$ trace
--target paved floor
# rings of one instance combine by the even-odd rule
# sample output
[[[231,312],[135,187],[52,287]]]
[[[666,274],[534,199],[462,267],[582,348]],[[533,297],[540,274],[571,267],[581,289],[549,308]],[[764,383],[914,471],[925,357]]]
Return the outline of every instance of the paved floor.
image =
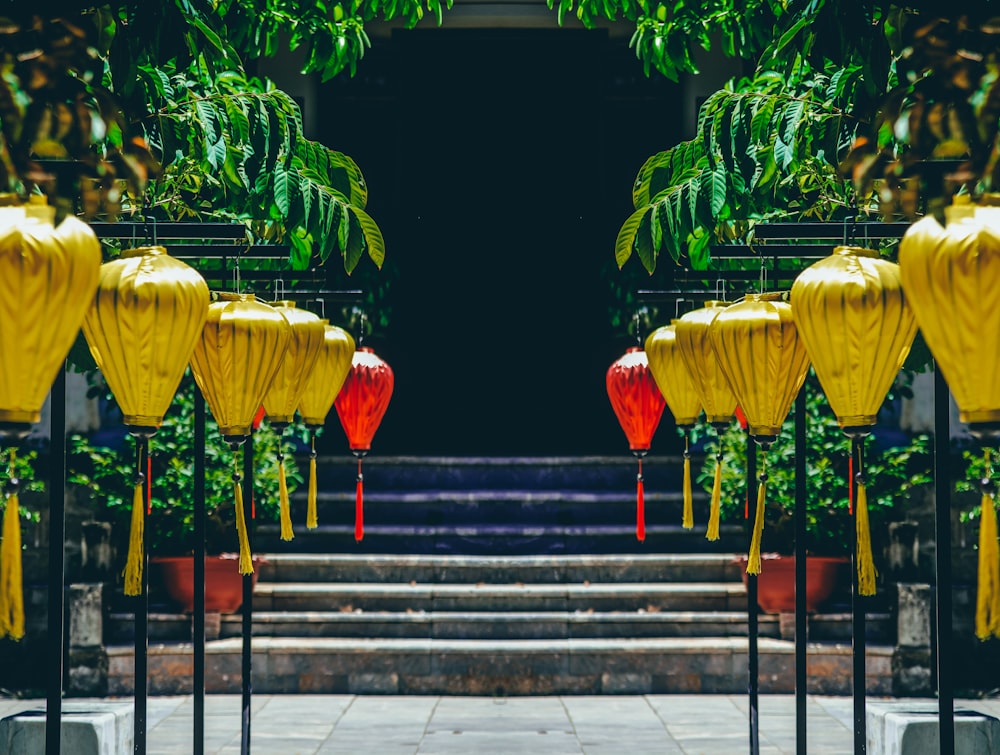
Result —
[[[348,755],[733,755],[748,752],[747,696],[712,695],[578,696],[503,698],[445,697],[434,696],[256,695],[252,704],[252,753],[259,755],[337,754]],[[812,755],[843,755],[852,751],[851,698],[810,696],[808,700],[808,752]],[[150,698],[149,703],[148,754],[192,753],[193,702],[191,696]],[[240,697],[214,694],[206,698],[205,753],[228,755],[240,751]],[[760,697],[761,754],[774,755],[795,752],[794,696],[769,695]],[[44,701],[0,700],[0,718],[25,710],[44,708]],[[1000,717],[1000,700],[960,701],[955,707],[976,710]]]

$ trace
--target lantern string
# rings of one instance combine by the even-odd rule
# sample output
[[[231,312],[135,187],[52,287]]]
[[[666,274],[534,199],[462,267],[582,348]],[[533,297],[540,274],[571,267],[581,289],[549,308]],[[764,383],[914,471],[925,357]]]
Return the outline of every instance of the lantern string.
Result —
[[[645,540],[646,533],[645,522],[644,480],[642,470],[642,458],[638,457],[637,489],[636,531],[637,540],[641,542]]]
[[[311,439],[309,469],[308,495],[307,504],[307,520],[306,525],[308,529],[314,529],[318,526],[317,517],[317,454],[315,448],[315,431],[311,431]]]
[[[241,479],[237,454],[234,449],[233,458],[234,462],[234,470],[232,477],[234,488],[235,519],[239,544],[239,573],[243,575],[250,575],[254,572],[249,543],[249,539],[244,509]]]
[[[0,638],[7,636],[15,640],[23,638],[25,631],[21,551],[21,537],[18,493],[20,482],[15,472],[16,452],[12,447],[10,454],[8,483],[10,491],[5,507],[3,522],[3,539],[0,548]]]
[[[853,516],[854,512],[854,450],[852,446],[851,454],[849,458],[848,483],[848,514]]]
[[[979,539],[978,579],[977,600],[975,621],[977,637],[983,641],[993,636],[1000,636],[1000,570],[1000,549],[998,549],[998,529],[994,498],[995,485],[992,479],[991,459],[989,449],[984,450],[985,471],[980,483],[982,492]]]
[[[279,496],[280,526],[280,538],[284,541],[290,541],[294,538],[294,534],[291,521],[289,496],[284,461],[285,456],[281,447],[281,437],[279,434],[278,441],[279,446],[277,454],[278,468]]]
[[[746,573],[750,575],[759,575],[761,570],[761,548],[764,523],[764,511],[766,499],[766,484],[768,477],[766,470],[766,452],[762,452],[761,463],[762,470],[759,476],[755,516],[748,558]],[[748,451],[753,452],[753,448]]]
[[[713,486],[710,503],[710,510],[706,533],[706,540],[715,541],[719,539],[719,534],[721,507],[721,494],[722,460],[723,458],[722,447],[721,435],[718,440]]]
[[[152,500],[152,468],[151,459],[152,455],[151,446],[151,439],[146,439],[146,499],[146,514],[151,516]]]
[[[685,442],[683,472],[684,476],[683,483],[683,504],[682,527],[686,529],[692,529],[694,525],[693,516],[693,499],[691,479],[691,462],[689,446],[689,434],[685,431]]]
[[[133,499],[128,552],[124,573],[124,595],[129,596],[138,596],[143,594],[144,532],[144,517],[147,505],[143,489],[146,478],[144,471],[146,467],[144,453],[148,458],[148,451],[145,438],[136,437],[136,471],[134,479]]]
[[[857,473],[855,479],[857,486],[857,494],[855,503],[856,547],[858,594],[862,596],[871,596],[876,594],[876,580],[877,572],[874,565],[870,532],[866,490],[866,480],[863,469],[863,439],[857,437],[852,441],[857,451]]]
[[[358,460],[358,469],[356,487],[355,535],[356,542],[360,542],[364,536],[363,511],[363,486],[362,459],[359,455]]]

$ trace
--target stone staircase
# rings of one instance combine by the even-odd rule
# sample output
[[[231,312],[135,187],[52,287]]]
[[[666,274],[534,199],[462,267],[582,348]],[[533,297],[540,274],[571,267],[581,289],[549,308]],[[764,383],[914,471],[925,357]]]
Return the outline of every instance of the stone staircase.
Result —
[[[342,470],[324,464],[319,530],[297,531],[295,540],[280,553],[265,525],[258,528],[258,543],[265,543],[268,563],[261,569],[253,603],[253,688],[259,692],[400,693],[503,695],[580,693],[741,692],[747,685],[747,597],[733,555],[742,540],[740,523],[731,525],[722,552],[706,552],[705,531],[680,529],[679,481],[665,462],[662,476],[647,462],[647,541],[639,544],[634,535],[634,465],[598,459],[548,463],[489,459],[421,467],[416,461],[373,464],[366,470],[366,538],[359,544],[353,539],[353,465],[345,483],[350,500],[336,491],[332,478]],[[159,604],[150,618],[150,689],[155,695],[190,691],[192,672],[190,618]],[[841,604],[810,619],[810,684],[813,691],[844,695],[851,690],[850,620]],[[210,616],[206,682],[211,692],[236,692],[240,689],[241,615]],[[794,688],[793,642],[782,638],[779,617],[760,615],[761,691],[788,692]],[[133,686],[130,614],[114,614],[108,625],[110,693],[128,694]],[[889,692],[892,652],[888,615],[869,616],[868,689],[873,694]]]

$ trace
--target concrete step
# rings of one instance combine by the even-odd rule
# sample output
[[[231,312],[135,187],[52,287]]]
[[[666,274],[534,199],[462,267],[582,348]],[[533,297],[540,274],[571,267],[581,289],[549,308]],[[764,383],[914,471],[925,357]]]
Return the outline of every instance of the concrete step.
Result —
[[[740,583],[713,583],[525,584],[471,584],[275,583],[258,583],[254,596],[254,611],[465,611],[635,611],[737,611],[746,607],[746,590]]]
[[[292,693],[529,695],[555,694],[744,693],[747,686],[748,646],[746,637],[528,640],[458,640],[417,638],[391,639],[255,637],[252,641],[252,682],[255,693]],[[185,694],[191,692],[193,663],[191,643],[150,644],[148,657],[150,694]],[[851,693],[852,657],[850,644],[809,644],[809,693],[843,695]],[[241,638],[211,640],[206,647],[206,686],[210,693],[238,693],[241,688]],[[760,637],[760,690],[764,693],[791,693],[794,689],[794,642]],[[867,695],[891,695],[893,648],[882,645],[869,645],[866,657]],[[108,646],[110,695],[131,695],[134,690],[134,658],[132,645]]]
[[[517,558],[492,556],[390,555],[310,554],[262,553],[267,562],[259,571],[259,582],[341,582],[496,583],[671,582],[741,582],[741,568],[734,553],[706,554],[673,554],[524,556]]]

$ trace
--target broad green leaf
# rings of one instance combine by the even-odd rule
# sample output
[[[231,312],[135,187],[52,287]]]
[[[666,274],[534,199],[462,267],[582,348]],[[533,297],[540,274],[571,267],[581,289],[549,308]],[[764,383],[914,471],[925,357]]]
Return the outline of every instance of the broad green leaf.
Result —
[[[347,243],[343,250],[344,262],[345,271],[349,273],[353,271],[362,257],[365,247],[364,235],[358,218],[349,210],[344,214],[349,223],[349,234],[347,238]]]
[[[701,182],[702,202],[710,211],[713,221],[717,218],[726,202],[727,172],[721,163],[715,171],[703,173]]]
[[[638,209],[632,213],[619,230],[615,244],[615,260],[620,270],[631,256],[635,242],[636,234],[643,217],[649,212],[650,208],[646,206]]]
[[[273,181],[274,201],[283,216],[288,217],[290,206],[290,199],[293,192],[290,185],[295,181],[295,177],[288,172],[280,162],[274,166],[273,173]]]
[[[374,220],[362,209],[355,207],[349,207],[349,212],[355,217],[363,232],[368,255],[380,270],[385,260],[385,243],[381,232]]]
[[[201,126],[204,130],[204,135],[205,143],[209,145],[213,144],[219,139],[218,118],[215,109],[211,103],[203,99],[197,99],[194,104],[196,113]]]
[[[645,269],[651,274],[655,271],[656,265],[656,251],[651,240],[651,221],[652,213],[647,213],[642,219],[637,230],[635,240],[635,248],[638,258]]]
[[[234,98],[226,98],[225,103],[225,108],[226,114],[233,132],[234,142],[241,144],[248,141],[250,136],[250,125],[248,117],[243,108],[243,104]]]

